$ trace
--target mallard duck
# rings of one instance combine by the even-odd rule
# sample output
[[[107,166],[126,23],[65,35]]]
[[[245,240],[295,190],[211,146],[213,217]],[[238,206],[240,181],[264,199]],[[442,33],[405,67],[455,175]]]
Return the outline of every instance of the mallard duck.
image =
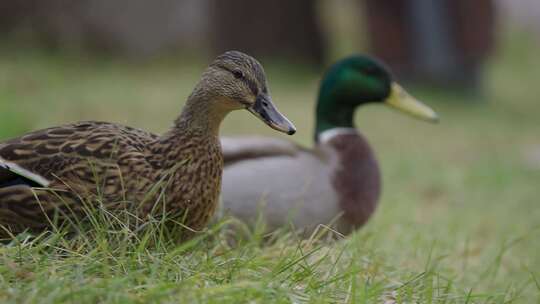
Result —
[[[238,51],[229,51],[217,57],[206,70],[186,102],[182,111],[169,130],[160,136],[141,130],[113,123],[92,121],[75,123],[32,132],[17,138],[0,143],[0,221],[4,234],[21,232],[26,229],[42,230],[47,228],[54,216],[60,220],[79,215],[82,211],[82,200],[98,199],[111,208],[133,207],[142,218],[155,210],[181,216],[185,225],[195,230],[202,229],[214,213],[220,191],[223,161],[218,134],[221,122],[231,110],[246,109],[276,130],[290,134],[296,132],[293,124],[275,108],[271,100],[263,67],[253,58]]]
[[[222,138],[225,163],[222,191],[222,213],[227,213],[251,223],[261,214],[269,230],[292,224],[296,228],[310,232],[320,224],[334,223],[338,231],[345,234],[364,224],[376,209],[381,187],[380,172],[376,158],[367,141],[354,126],[354,113],[357,107],[371,103],[380,103],[396,108],[419,118],[435,122],[438,118],[434,111],[415,99],[393,80],[387,69],[375,59],[364,56],[352,56],[339,61],[329,68],[321,82],[316,108],[315,145],[313,149],[304,148],[286,140],[260,137]]]

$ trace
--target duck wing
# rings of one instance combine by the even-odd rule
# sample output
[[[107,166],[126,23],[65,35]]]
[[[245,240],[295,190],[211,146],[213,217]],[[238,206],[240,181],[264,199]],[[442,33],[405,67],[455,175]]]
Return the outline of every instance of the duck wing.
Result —
[[[262,137],[250,136],[248,137],[222,137],[221,142],[225,166],[227,166],[237,162],[259,158],[279,156],[294,156],[304,149],[292,142],[278,138]]]
[[[109,203],[116,204],[124,201],[126,193],[132,194],[138,192],[141,182],[152,181],[145,175],[153,169],[146,149],[149,143],[157,139],[156,135],[140,130],[115,124],[98,122],[82,122],[37,131],[0,143],[0,226],[7,227],[14,233],[19,233],[27,228],[39,230],[47,226],[52,216],[58,216],[62,220],[82,212],[83,204],[78,203],[80,198],[90,198],[93,194],[100,195]],[[5,237],[4,230],[0,229],[0,238]]]
[[[135,153],[142,154],[145,146],[158,136],[141,130],[109,123],[99,122],[81,122],[32,132],[20,137],[0,143],[0,188],[16,185],[26,185],[34,187],[48,187],[52,181],[62,177],[68,177],[72,179],[76,174],[69,172],[75,168],[82,169],[89,167],[88,160],[93,160],[98,166],[102,163],[112,164],[118,162],[118,154]],[[90,167],[85,171],[92,171]],[[80,178],[85,179],[81,174]]]

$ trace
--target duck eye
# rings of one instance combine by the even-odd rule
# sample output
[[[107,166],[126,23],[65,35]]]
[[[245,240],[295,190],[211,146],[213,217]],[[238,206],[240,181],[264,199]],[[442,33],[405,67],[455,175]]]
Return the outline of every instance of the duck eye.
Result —
[[[231,72],[233,73],[233,74],[236,79],[243,79],[244,77],[244,73],[242,71],[238,70],[235,70]]]

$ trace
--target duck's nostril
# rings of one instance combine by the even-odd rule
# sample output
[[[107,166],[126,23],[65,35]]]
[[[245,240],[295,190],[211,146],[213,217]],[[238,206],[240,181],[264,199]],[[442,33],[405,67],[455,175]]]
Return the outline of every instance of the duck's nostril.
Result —
[[[264,107],[268,107],[268,103],[265,101],[263,101],[262,104]]]

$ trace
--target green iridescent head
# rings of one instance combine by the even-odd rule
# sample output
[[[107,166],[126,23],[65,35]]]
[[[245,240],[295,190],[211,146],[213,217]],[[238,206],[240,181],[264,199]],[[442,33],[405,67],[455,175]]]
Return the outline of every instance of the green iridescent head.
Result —
[[[316,125],[315,134],[316,140],[321,132],[335,128],[354,128],[354,111],[360,105],[368,103],[382,103],[396,108],[416,117],[430,121],[437,121],[438,117],[433,110],[415,99],[393,81],[392,76],[384,66],[375,59],[365,56],[351,56],[337,62],[328,69],[321,83],[316,112]]]

